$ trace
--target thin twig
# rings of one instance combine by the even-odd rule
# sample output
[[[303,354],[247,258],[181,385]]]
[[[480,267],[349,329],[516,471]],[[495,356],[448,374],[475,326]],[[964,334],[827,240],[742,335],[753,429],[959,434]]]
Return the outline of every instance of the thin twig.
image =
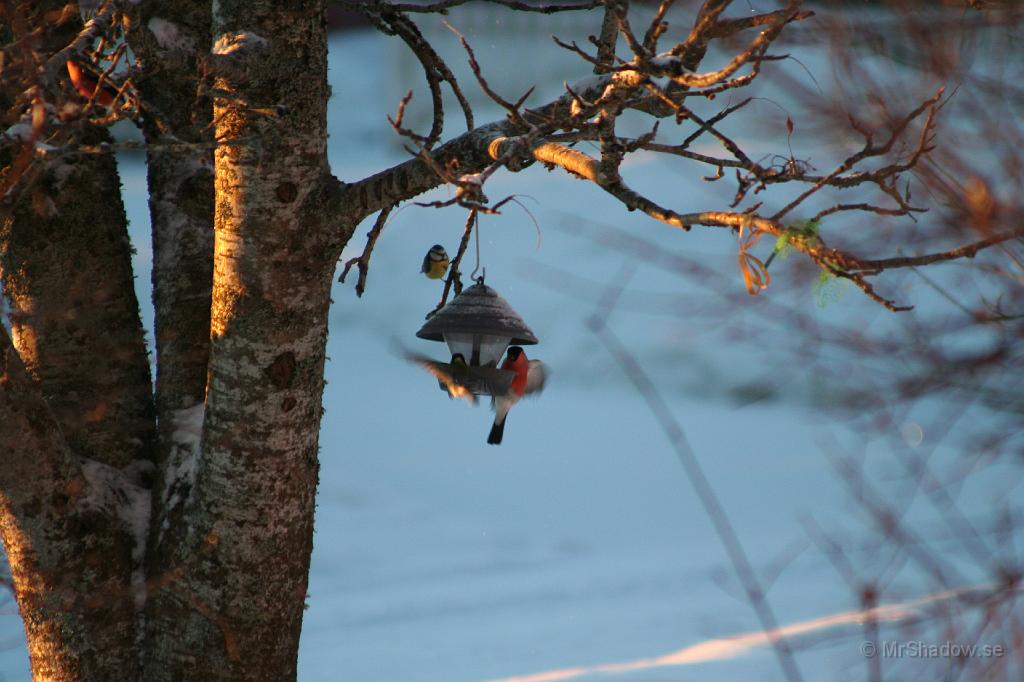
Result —
[[[894,268],[914,267],[964,258],[972,258],[980,251],[1007,241],[1024,238],[1024,227],[1010,232],[996,235],[962,246],[945,251],[917,256],[911,256],[872,260],[868,259],[856,259],[856,269],[875,271]]]
[[[515,103],[508,102],[494,91],[483,76],[481,68],[470,45],[462,33],[445,20],[444,25],[458,37],[462,46],[467,53],[469,64],[480,87],[490,98],[508,111],[513,122],[525,127],[529,125],[523,119],[519,108],[534,88],[532,87]]]
[[[90,20],[86,22],[82,29],[68,45],[48,59],[44,68],[44,82],[49,83],[55,82],[57,75],[69,59],[84,52],[94,41],[111,27],[117,3],[113,0],[107,0]]]
[[[594,0],[584,3],[548,4],[536,4],[514,0],[483,0],[487,2],[503,6],[516,11],[549,14],[568,11],[585,11],[601,6],[603,0]],[[385,3],[390,9],[401,12],[416,13],[442,13],[452,8],[466,4],[473,0],[441,0],[443,1],[427,4],[397,3]],[[359,8],[363,6],[363,2],[353,2],[345,0],[339,4],[343,6]]]
[[[642,366],[607,324],[607,319],[624,285],[619,277],[607,288],[609,294],[603,298],[601,314],[596,314],[589,319],[588,325],[626,374],[651,411],[671,445],[728,555],[734,570],[773,648],[786,679],[792,682],[803,679],[789,643],[779,632],[779,624],[769,604],[735,530],[722,504],[706,476],[680,424]]]
[[[358,266],[359,274],[355,289],[358,298],[364,293],[371,255],[376,242],[381,233],[394,206],[389,206],[381,210],[372,228],[367,234],[367,241],[361,255],[347,261],[339,278],[339,282],[344,283],[346,276],[354,264]]]
[[[455,295],[458,296],[461,292],[463,287],[460,268],[463,257],[467,249],[471,235],[477,220],[477,209],[470,209],[462,236],[455,258],[451,262],[448,276],[446,280],[441,299],[437,305],[427,316],[429,318],[446,304],[453,285]]]

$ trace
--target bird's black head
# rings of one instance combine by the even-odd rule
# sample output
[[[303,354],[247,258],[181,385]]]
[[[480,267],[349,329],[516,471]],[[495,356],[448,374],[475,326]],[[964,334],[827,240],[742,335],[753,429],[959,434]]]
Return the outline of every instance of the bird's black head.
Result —
[[[523,349],[518,346],[511,346],[508,350],[507,357],[512,360],[516,360],[523,353]]]

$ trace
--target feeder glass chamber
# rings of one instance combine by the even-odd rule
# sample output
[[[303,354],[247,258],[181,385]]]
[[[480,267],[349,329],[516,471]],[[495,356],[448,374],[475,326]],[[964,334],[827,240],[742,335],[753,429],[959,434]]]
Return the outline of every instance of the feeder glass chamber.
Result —
[[[487,334],[445,331],[443,336],[453,356],[460,352],[470,366],[495,367],[513,338],[509,336],[498,336]]]

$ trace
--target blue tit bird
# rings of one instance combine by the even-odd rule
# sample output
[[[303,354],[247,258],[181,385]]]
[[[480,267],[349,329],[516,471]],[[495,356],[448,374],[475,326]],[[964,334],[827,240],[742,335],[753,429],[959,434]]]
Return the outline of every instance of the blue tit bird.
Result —
[[[506,394],[494,397],[493,405],[495,412],[495,418],[487,440],[488,444],[498,445],[502,442],[507,413],[524,396],[541,392],[545,385],[548,373],[546,366],[539,360],[528,360],[522,348],[518,346],[513,346],[508,349],[506,359],[500,369],[516,372]]]
[[[435,244],[427,253],[424,257],[422,263],[421,272],[431,279],[440,279],[444,277],[449,265],[449,258],[447,253],[443,246],[439,244]]]

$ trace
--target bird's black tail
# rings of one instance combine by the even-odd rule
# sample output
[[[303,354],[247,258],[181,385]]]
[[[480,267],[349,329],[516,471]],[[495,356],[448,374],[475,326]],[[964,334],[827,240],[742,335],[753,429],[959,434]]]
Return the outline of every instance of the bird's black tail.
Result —
[[[502,419],[500,423],[496,420],[492,426],[487,441],[488,444],[501,444],[502,440],[505,423],[505,419]]]

